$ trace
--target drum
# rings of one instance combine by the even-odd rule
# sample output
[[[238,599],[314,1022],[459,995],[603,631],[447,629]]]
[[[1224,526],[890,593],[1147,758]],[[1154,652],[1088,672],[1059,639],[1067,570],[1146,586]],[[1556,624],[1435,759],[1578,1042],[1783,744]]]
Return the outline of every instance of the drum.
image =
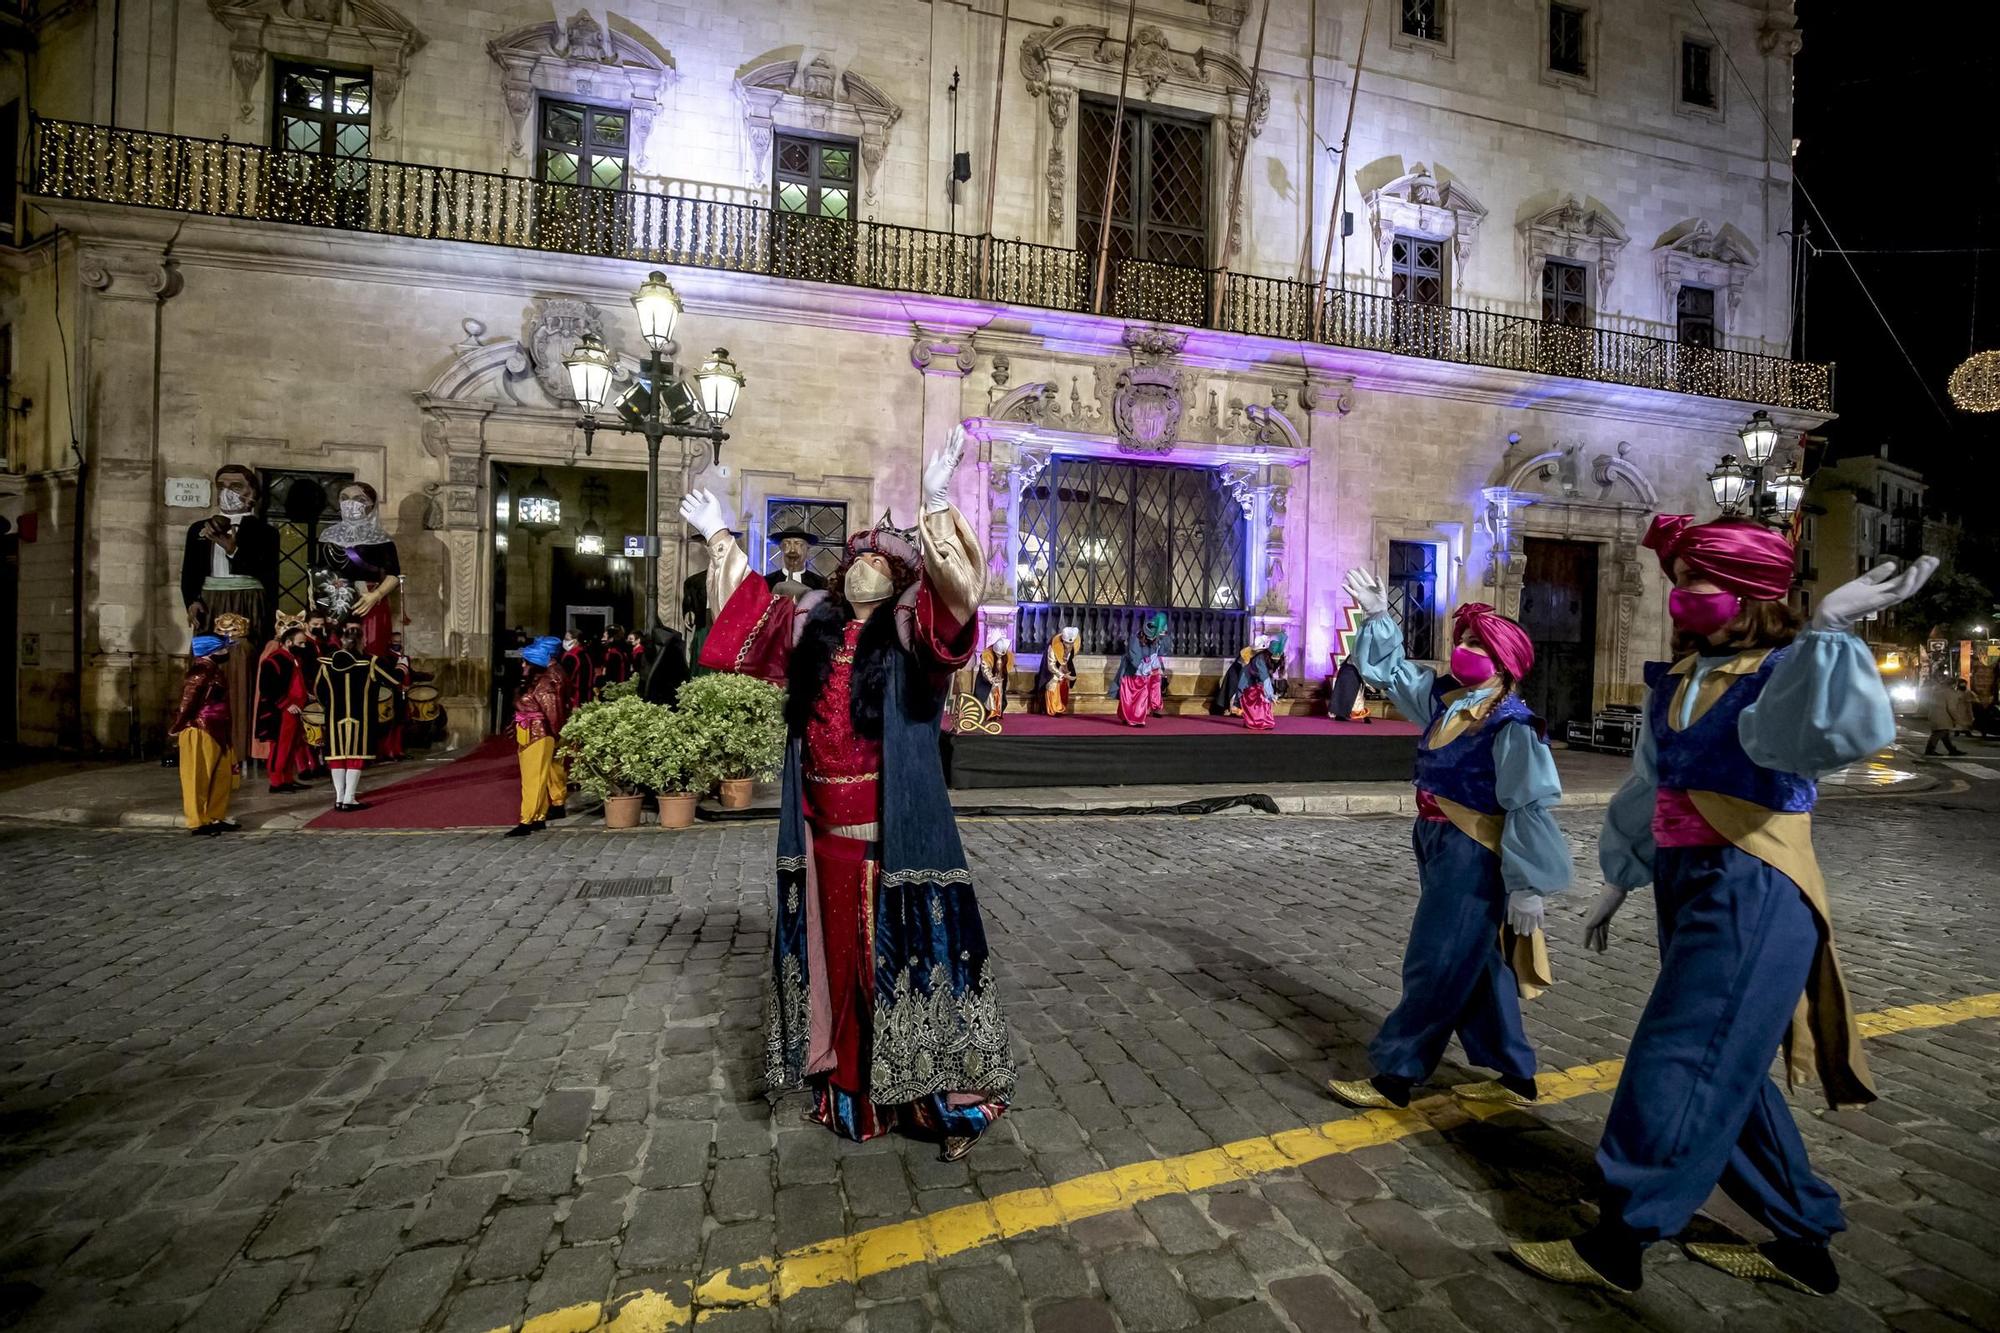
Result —
[[[436,720],[441,713],[440,690],[433,684],[417,684],[410,688],[407,695],[410,717],[413,722],[428,723]]]
[[[388,685],[377,685],[375,696],[375,708],[376,718],[379,724],[386,725],[394,723],[396,714],[396,691]]]
[[[326,715],[322,705],[315,703],[304,706],[300,711],[300,715],[304,736],[308,745],[316,749],[320,748],[324,745],[326,734]]]

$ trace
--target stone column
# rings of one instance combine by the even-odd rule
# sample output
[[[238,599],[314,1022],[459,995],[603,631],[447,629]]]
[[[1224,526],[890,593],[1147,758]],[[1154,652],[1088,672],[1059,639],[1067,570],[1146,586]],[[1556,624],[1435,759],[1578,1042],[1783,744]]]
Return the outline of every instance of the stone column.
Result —
[[[425,409],[422,439],[429,453],[443,464],[444,482],[434,484],[448,564],[446,608],[436,682],[449,718],[450,743],[471,742],[486,733],[491,697],[492,597],[492,521],[484,431],[490,408],[475,404],[439,404]]]
[[[1002,634],[1019,648],[1017,640],[1018,604],[1014,564],[1018,541],[1019,506],[1017,481],[1020,474],[1015,446],[1007,440],[983,440],[978,443],[979,455],[978,471],[983,478],[985,526],[980,536],[986,547],[986,578],[981,607],[981,643]],[[979,511],[968,511],[976,528],[979,524]]]
[[[885,499],[902,524],[914,523],[921,513],[921,468],[947,441],[953,428],[963,421],[962,381],[976,362],[971,331],[915,326],[911,355],[912,364],[923,376],[923,415],[922,442],[916,459],[899,462],[896,474],[879,479]],[[962,465],[954,481],[952,500],[963,513],[974,517],[985,510],[976,467]]]
[[[1370,562],[1366,477],[1343,478],[1341,441],[1344,419],[1356,406],[1352,378],[1308,365],[1307,378],[1298,400],[1305,413],[1305,439],[1312,453],[1302,493],[1288,491],[1287,510],[1293,528],[1287,542],[1293,584],[1299,599],[1293,603],[1301,631],[1304,678],[1318,679],[1328,674],[1332,653],[1338,650],[1343,596],[1340,583],[1349,566]]]
[[[134,237],[87,242],[78,248],[75,270],[81,291],[76,357],[84,398],[82,431],[89,472],[85,512],[84,640],[82,646],[83,743],[93,748],[123,750],[161,740],[190,635],[178,592],[180,544],[168,529],[159,464],[158,371],[162,307],[181,290],[182,280],[159,237]]]

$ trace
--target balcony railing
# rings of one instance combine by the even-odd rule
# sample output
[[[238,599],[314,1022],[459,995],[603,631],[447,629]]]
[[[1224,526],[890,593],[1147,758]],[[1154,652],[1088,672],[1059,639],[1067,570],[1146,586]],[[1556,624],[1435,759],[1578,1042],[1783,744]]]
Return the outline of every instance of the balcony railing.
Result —
[[[32,124],[29,189],[45,197],[166,209],[204,215],[696,267],[1077,313],[1093,312],[1093,265],[1090,251],[877,223],[799,216],[719,199],[562,185],[474,170],[283,152],[256,145],[39,119]],[[1289,280],[1141,261],[1112,264],[1102,311],[1113,318],[1159,322],[1825,412],[1832,407],[1831,366],[1457,307],[1428,306]]]

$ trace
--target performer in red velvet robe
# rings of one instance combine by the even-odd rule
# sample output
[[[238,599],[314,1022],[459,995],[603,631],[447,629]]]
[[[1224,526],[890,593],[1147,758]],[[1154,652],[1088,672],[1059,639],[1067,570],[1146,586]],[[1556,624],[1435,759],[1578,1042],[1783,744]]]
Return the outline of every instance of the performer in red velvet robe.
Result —
[[[278,632],[259,662],[255,736],[265,748],[269,788],[274,793],[305,790],[298,777],[313,758],[304,737],[301,713],[304,706],[312,701],[312,686],[300,654],[308,638],[303,615],[289,616],[281,612],[278,616]]]
[[[941,1141],[945,1160],[957,1160],[1005,1107],[1015,1076],[980,916],[942,775],[939,720],[951,674],[970,659],[984,562],[972,530],[946,497],[964,440],[957,438],[925,471],[925,515],[918,535],[883,526],[852,536],[829,588],[792,601],[759,578],[729,532],[720,503],[705,491],[686,497],[682,512],[710,544],[709,604],[721,608],[701,652],[702,665],[786,684],[789,731],[779,838],[767,1083],[772,1095],[803,1086],[814,1093],[813,1119],[847,1138],[868,1139],[896,1127]]]

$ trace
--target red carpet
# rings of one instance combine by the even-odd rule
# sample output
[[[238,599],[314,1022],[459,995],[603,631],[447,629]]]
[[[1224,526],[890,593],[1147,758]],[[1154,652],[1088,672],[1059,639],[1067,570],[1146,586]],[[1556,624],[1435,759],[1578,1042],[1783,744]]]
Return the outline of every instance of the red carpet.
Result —
[[[416,761],[370,768],[363,773],[359,798],[371,808],[356,812],[327,811],[305,825],[310,829],[430,829],[512,827],[519,817],[520,784],[515,741],[511,736],[491,737],[472,750],[443,764],[421,764],[417,774],[403,776]],[[320,790],[330,790],[323,781]]]
[[[1165,716],[1149,720],[1145,728],[1128,728],[1113,714],[1076,714],[1052,717],[1039,714],[1007,714],[1003,720],[1003,735],[1025,737],[1086,737],[1109,740],[1117,737],[1208,736],[1248,732],[1241,718],[1226,718],[1202,714]],[[1326,737],[1411,736],[1418,734],[1417,728],[1403,721],[1377,720],[1372,723],[1337,721],[1321,716],[1278,716],[1269,735]]]

